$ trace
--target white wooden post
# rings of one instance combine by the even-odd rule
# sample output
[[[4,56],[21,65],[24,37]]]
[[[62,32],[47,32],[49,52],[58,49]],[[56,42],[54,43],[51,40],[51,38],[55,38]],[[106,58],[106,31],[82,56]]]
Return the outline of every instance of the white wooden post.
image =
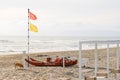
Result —
[[[109,80],[109,53],[110,55],[109,48],[109,43],[107,43],[107,79]]]
[[[82,56],[82,44],[83,43],[79,42],[79,80],[82,80],[82,58],[81,60]]]
[[[65,60],[63,55],[63,68],[65,68]]]
[[[119,70],[119,44],[117,42],[117,54],[116,52],[117,60],[117,70]]]
[[[23,51],[23,63],[24,69],[26,69],[25,58],[26,51]]]
[[[119,44],[117,42],[117,50],[116,54],[117,62],[116,60],[117,66],[118,67],[116,67],[118,71],[119,69]],[[116,80],[119,80],[120,79],[119,75],[120,75],[119,73],[116,73]]]
[[[52,80],[52,73],[50,71],[50,80]]]
[[[95,67],[95,77],[97,77],[97,69],[98,65],[97,67],[98,62],[97,55],[98,54],[97,51],[97,43],[95,43],[95,54],[94,52],[95,58],[95,65],[94,63]]]

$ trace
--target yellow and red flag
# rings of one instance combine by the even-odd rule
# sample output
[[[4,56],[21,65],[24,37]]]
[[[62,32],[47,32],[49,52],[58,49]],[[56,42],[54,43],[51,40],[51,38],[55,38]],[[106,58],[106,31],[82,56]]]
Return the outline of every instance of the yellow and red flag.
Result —
[[[31,12],[29,12],[29,16],[31,20],[36,20],[37,19],[36,15]]]
[[[37,32],[38,32],[38,29],[36,25],[30,23],[30,31]]]

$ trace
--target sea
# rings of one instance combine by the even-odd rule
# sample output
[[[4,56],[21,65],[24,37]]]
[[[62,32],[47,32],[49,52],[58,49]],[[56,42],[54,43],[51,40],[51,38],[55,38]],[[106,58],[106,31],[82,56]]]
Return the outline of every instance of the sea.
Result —
[[[31,53],[46,52],[60,51],[64,51],[79,50],[79,41],[87,41],[91,40],[89,41],[96,40],[120,40],[120,37],[82,37],[84,36],[80,37],[64,37],[58,36],[60,37],[56,36],[58,37],[54,36],[55,37],[51,36],[52,37],[48,36],[50,37],[46,36],[30,36],[29,45],[29,52]],[[5,55],[8,54],[19,54],[25,51],[28,52],[28,40],[27,36],[0,36],[0,54],[4,55],[5,53]],[[82,49],[91,49],[95,48],[94,44],[87,44],[83,45]],[[106,46],[106,44],[100,44],[99,43],[98,48],[105,48]],[[112,44],[109,46],[113,47],[117,45],[116,44]]]

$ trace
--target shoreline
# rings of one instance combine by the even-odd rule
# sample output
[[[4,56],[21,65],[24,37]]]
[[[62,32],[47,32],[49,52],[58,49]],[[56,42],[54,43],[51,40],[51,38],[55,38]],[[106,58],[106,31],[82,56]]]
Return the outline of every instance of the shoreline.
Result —
[[[69,51],[75,52],[75,51],[79,52],[79,50],[57,50],[55,51],[46,51],[34,52],[30,52],[30,54],[34,54],[43,53],[53,53],[66,52],[71,52]],[[0,55],[10,55],[19,54],[23,54],[23,51],[18,51],[20,52],[0,52]],[[92,49],[84,49],[81,51],[95,50],[91,48]],[[111,47],[108,49],[115,49],[117,47]],[[105,48],[99,48],[98,50],[107,49]],[[27,55],[27,50],[26,53]],[[24,49],[24,51],[25,51],[25,50]]]

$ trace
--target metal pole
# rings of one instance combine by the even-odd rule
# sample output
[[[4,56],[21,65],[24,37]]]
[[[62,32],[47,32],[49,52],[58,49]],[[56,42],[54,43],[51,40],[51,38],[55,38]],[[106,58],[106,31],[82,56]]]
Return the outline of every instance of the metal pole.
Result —
[[[81,60],[82,56],[82,44],[83,43],[79,42],[79,80],[82,80],[82,58]]]
[[[107,76],[108,78],[107,79],[109,80],[109,53],[110,55],[109,48],[109,43],[107,43]]]
[[[98,63],[97,54],[97,43],[95,43],[95,54],[94,52],[95,58],[95,65],[94,63],[95,67],[95,78],[97,75],[97,66],[98,68],[97,63]]]
[[[28,9],[28,62],[29,60],[29,13],[30,9]],[[28,68],[29,66],[29,61],[28,63]]]

